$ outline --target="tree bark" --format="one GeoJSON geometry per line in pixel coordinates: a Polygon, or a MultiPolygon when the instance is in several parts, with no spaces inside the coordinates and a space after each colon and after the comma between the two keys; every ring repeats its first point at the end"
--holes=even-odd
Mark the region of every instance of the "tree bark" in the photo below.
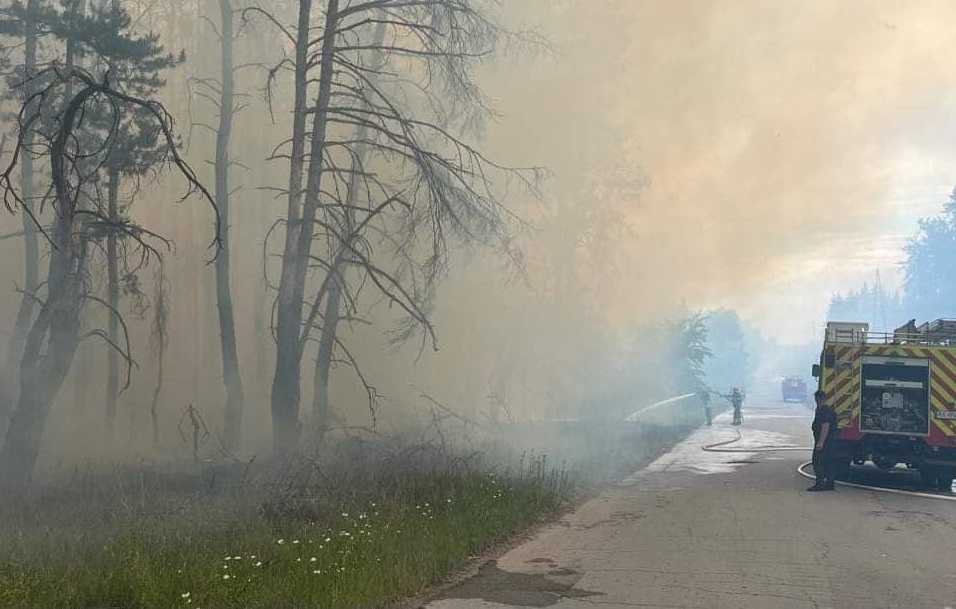
{"type": "MultiPolygon", "coordinates": [[[[0,382],[0,432],[1,434],[16,402],[18,389],[18,368],[35,308],[35,297],[39,283],[39,241],[37,228],[29,213],[21,213],[24,237],[24,279],[23,290],[13,332],[6,356],[6,360],[0,382]]],[[[40,0],[28,0],[25,24],[24,76],[29,80],[36,72],[37,60],[37,16],[40,0]]],[[[21,158],[21,188],[24,205],[32,206],[34,195],[34,167],[32,155],[28,153],[21,158]]],[[[23,134],[23,148],[29,150],[33,147],[34,136],[32,130],[23,134]]],[[[24,88],[26,99],[32,99],[36,91],[35,83],[28,80],[24,88]]],[[[38,111],[35,100],[27,107],[27,117],[38,111]]]]}
{"type": "Polygon", "coordinates": [[[110,225],[107,234],[107,300],[110,310],[108,314],[107,335],[110,343],[107,347],[107,373],[105,421],[110,439],[112,439],[117,412],[117,403],[119,388],[119,360],[115,345],[120,345],[118,319],[119,301],[118,248],[117,226],[119,221],[118,198],[120,175],[117,168],[111,166],[108,170],[108,216],[110,225]]]}
{"type": "Polygon", "coordinates": [[[271,397],[274,449],[279,455],[293,450],[298,441],[302,348],[300,341],[304,292],[323,171],[327,118],[333,72],[335,33],[338,15],[338,0],[328,0],[324,33],[318,93],[315,108],[304,205],[299,204],[304,159],[307,70],[311,0],[300,0],[295,69],[296,91],[293,137],[292,165],[290,173],[289,204],[277,309],[277,357],[271,397]]]}
{"type": "Polygon", "coordinates": [[[221,16],[221,81],[220,114],[217,135],[215,167],[215,196],[220,215],[222,248],[215,262],[217,304],[219,316],[221,355],[226,396],[224,428],[224,443],[227,449],[234,450],[240,446],[244,396],[239,369],[236,341],[235,323],[230,284],[230,263],[229,152],[234,110],[233,40],[234,33],[232,0],[219,0],[221,16]]]}

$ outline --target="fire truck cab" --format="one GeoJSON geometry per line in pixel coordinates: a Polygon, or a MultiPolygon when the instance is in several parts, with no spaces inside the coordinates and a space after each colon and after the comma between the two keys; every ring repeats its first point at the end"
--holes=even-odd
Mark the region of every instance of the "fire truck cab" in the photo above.
{"type": "Polygon", "coordinates": [[[819,363],[813,366],[813,375],[838,415],[838,431],[834,446],[835,454],[842,468],[871,461],[880,468],[891,469],[900,464],[919,471],[925,486],[950,490],[956,470],[956,320],[938,320],[917,326],[913,319],[891,333],[872,333],[866,323],[828,321],[819,363]]]}

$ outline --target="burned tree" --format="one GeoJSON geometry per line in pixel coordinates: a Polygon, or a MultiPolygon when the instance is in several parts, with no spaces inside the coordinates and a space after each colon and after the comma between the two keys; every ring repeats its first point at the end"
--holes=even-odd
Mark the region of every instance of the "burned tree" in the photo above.
{"type": "MultiPolygon", "coordinates": [[[[105,256],[106,277],[107,343],[114,346],[120,342],[121,292],[142,301],[146,300],[139,285],[139,275],[144,260],[128,254],[140,244],[132,239],[136,231],[130,231],[129,210],[133,203],[133,194],[126,198],[125,204],[120,199],[129,184],[133,185],[132,193],[138,192],[138,182],[162,165],[168,154],[167,145],[149,112],[141,108],[108,104],[97,104],[88,108],[84,133],[93,143],[102,141],[105,147],[101,162],[90,175],[94,190],[80,204],[100,213],[103,219],[95,225],[101,230],[91,233],[105,256]]],[[[130,15],[115,1],[92,7],[89,14],[75,18],[73,39],[92,70],[109,74],[116,89],[135,94],[139,99],[152,99],[165,84],[162,73],[178,65],[182,60],[164,51],[156,34],[140,36],[133,32],[130,15]]],[[[117,414],[117,400],[120,390],[120,353],[111,347],[107,354],[106,410],[105,417],[108,427],[113,427],[117,414]]]]}
{"type": "Polygon", "coordinates": [[[208,126],[216,135],[214,166],[216,200],[222,224],[220,252],[215,261],[215,287],[220,336],[220,350],[226,399],[224,415],[223,442],[226,449],[232,450],[240,446],[244,395],[239,366],[236,336],[236,326],[231,287],[230,198],[230,173],[233,163],[229,153],[234,120],[239,108],[235,87],[235,47],[237,13],[232,0],[218,0],[220,16],[219,28],[216,32],[220,42],[220,77],[195,80],[199,95],[212,102],[218,113],[218,124],[214,127],[208,126]]]}
{"type": "MultiPolygon", "coordinates": [[[[102,152],[80,170],[84,181],[77,188],[77,204],[83,213],[93,210],[102,212],[103,222],[91,224],[91,242],[97,245],[91,255],[101,250],[104,255],[107,286],[104,308],[119,312],[121,291],[145,298],[139,293],[135,266],[122,265],[128,245],[114,227],[124,223],[126,213],[120,200],[125,179],[138,181],[166,156],[156,128],[147,112],[103,104],[94,104],[83,109],[83,123],[73,136],[88,139],[80,147],[94,150],[102,143],[102,152]]],[[[131,19],[117,0],[94,2],[86,0],[68,0],[59,9],[32,1],[25,7],[18,3],[8,10],[7,19],[20,17],[35,30],[44,34],[46,66],[62,61],[66,73],[76,65],[98,73],[109,72],[114,88],[133,94],[142,99],[151,99],[164,84],[160,74],[183,60],[164,52],[156,35],[137,36],[132,30],[131,19]]],[[[45,145],[32,142],[53,132],[61,111],[73,97],[75,82],[68,80],[61,89],[48,90],[43,98],[45,108],[28,108],[28,115],[37,117],[24,137],[20,182],[26,213],[22,214],[25,224],[24,234],[28,248],[25,299],[20,309],[17,328],[23,323],[29,328],[39,283],[29,279],[39,274],[37,269],[32,269],[35,244],[30,244],[38,225],[31,213],[34,157],[42,153],[45,145]]],[[[112,348],[108,354],[108,363],[105,418],[109,426],[114,422],[120,383],[120,354],[112,348]]],[[[16,329],[10,348],[3,386],[7,397],[3,402],[9,404],[16,398],[16,373],[22,350],[17,337],[27,333],[16,329]]],[[[36,74],[37,57],[34,49],[26,58],[33,68],[24,70],[14,88],[34,105],[40,104],[41,96],[33,94],[47,84],[29,74],[36,74]]],[[[113,345],[121,341],[118,314],[109,313],[105,340],[113,345]]],[[[89,373],[77,374],[77,395],[85,396],[89,373]]]]}
{"type": "Polygon", "coordinates": [[[385,300],[404,314],[392,337],[399,342],[421,332],[424,343],[437,344],[430,313],[434,285],[447,267],[448,241],[494,246],[513,255],[507,223],[511,217],[501,199],[512,178],[531,186],[539,174],[535,170],[519,171],[495,165],[467,140],[491,113],[473,77],[474,69],[508,36],[490,16],[495,3],[476,0],[373,0],[344,3],[326,0],[321,36],[311,38],[312,2],[300,0],[297,28],[284,28],[276,16],[261,9],[295,45],[295,58],[275,69],[291,68],[295,85],[292,139],[278,156],[289,159],[288,209],[284,218],[285,236],[275,315],[277,358],[272,390],[273,431],[276,451],[290,450],[298,440],[301,361],[314,329],[320,329],[316,382],[316,416],[320,424],[328,407],[328,380],[335,353],[355,369],[373,403],[376,395],[336,330],[341,319],[357,319],[361,302],[385,300]],[[306,278],[316,270],[325,276],[313,297],[307,298],[306,278]]]}
{"type": "MultiPolygon", "coordinates": [[[[330,281],[326,284],[324,303],[321,295],[314,300],[308,328],[313,326],[320,307],[322,312],[313,382],[313,398],[312,411],[314,432],[321,437],[327,427],[331,411],[329,384],[334,355],[338,340],[338,327],[342,311],[342,299],[348,274],[345,258],[346,250],[343,243],[338,249],[326,274],[330,281]]],[[[368,164],[368,143],[370,136],[368,125],[361,124],[355,127],[353,161],[354,169],[349,176],[345,196],[344,217],[346,231],[353,231],[356,224],[355,208],[365,202],[360,191],[361,169],[368,164]]],[[[370,78],[373,83],[378,80],[375,75],[385,66],[381,50],[377,48],[371,52],[370,78]]],[[[372,41],[374,47],[380,47],[384,42],[387,24],[380,11],[376,16],[378,21],[372,41]]],[[[369,392],[370,406],[374,406],[375,393],[369,392]]],[[[367,389],[371,391],[371,386],[362,379],[367,389]]]]}
{"type": "MultiPolygon", "coordinates": [[[[79,203],[82,192],[106,162],[110,147],[104,144],[116,135],[115,128],[106,134],[106,140],[97,142],[79,133],[86,127],[85,118],[102,112],[98,106],[107,106],[115,117],[114,127],[124,110],[142,111],[153,121],[165,147],[164,163],[174,167],[188,182],[190,192],[198,191],[214,206],[212,198],[177,152],[171,118],[159,103],[118,89],[107,72],[101,79],[78,67],[64,70],[54,66],[36,74],[45,86],[23,104],[20,114],[20,135],[12,159],[0,177],[3,201],[9,211],[24,210],[22,195],[13,183],[12,175],[24,150],[22,134],[33,128],[45,111],[54,114],[53,130],[44,134],[48,145],[44,155],[50,163],[51,201],[55,219],[48,235],[51,250],[45,294],[40,295],[39,312],[28,333],[20,368],[20,394],[0,454],[0,486],[10,491],[22,490],[31,480],[51,406],[69,370],[80,341],[92,337],[104,339],[132,365],[127,341],[121,344],[112,343],[104,331],[97,329],[81,334],[79,330],[82,313],[87,304],[94,303],[111,309],[106,301],[93,293],[89,280],[89,257],[96,235],[106,225],[138,245],[144,258],[162,254],[148,242],[156,235],[128,220],[113,224],[108,214],[96,208],[84,208],[79,203]],[[35,102],[37,110],[31,114],[30,109],[35,102]],[[76,86],[79,90],[65,97],[76,86]]],[[[119,311],[109,310],[109,314],[119,316],[119,311]]]]}
{"type": "MultiPolygon", "coordinates": [[[[20,180],[22,199],[29,212],[22,215],[25,260],[22,293],[15,324],[0,377],[0,433],[4,428],[4,424],[12,411],[17,391],[17,369],[36,304],[35,297],[39,283],[39,235],[36,224],[31,217],[34,201],[34,160],[33,156],[34,134],[31,129],[21,135],[24,153],[20,165],[20,180]]],[[[12,74],[8,82],[12,90],[21,90],[21,103],[26,100],[35,105],[34,77],[37,71],[38,25],[43,8],[39,0],[28,0],[25,5],[17,1],[2,13],[3,24],[2,33],[22,37],[24,51],[22,69],[12,74]]],[[[26,109],[31,115],[36,113],[36,107],[26,109]]]]}

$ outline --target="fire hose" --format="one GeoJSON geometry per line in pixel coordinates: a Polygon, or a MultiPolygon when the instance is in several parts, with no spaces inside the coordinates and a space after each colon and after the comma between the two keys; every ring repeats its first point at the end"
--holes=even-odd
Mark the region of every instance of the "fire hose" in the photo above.
{"type": "MultiPolygon", "coordinates": [[[[637,420],[641,414],[654,410],[662,406],[684,400],[698,395],[698,392],[692,392],[666,399],[647,406],[634,412],[625,418],[626,421],[632,422],[637,420]]],[[[729,400],[728,396],[719,393],[711,390],[707,390],[708,394],[724,398],[729,400]]]]}
{"type": "MultiPolygon", "coordinates": [[[[836,484],[843,486],[865,490],[876,491],[907,496],[944,500],[951,501],[956,501],[956,496],[933,493],[914,491],[873,486],[844,481],[836,480],[836,484]]],[[[815,480],[817,478],[804,469],[812,464],[811,462],[805,462],[798,466],[796,470],[798,474],[806,478],[815,480]]]]}
{"type": "Polygon", "coordinates": [[[749,447],[727,448],[725,446],[739,442],[742,438],[740,431],[734,430],[736,434],[736,438],[700,447],[706,452],[737,453],[756,452],[754,453],[767,452],[790,451],[812,451],[814,447],[806,447],[790,445],[768,445],[749,447]]]}
{"type": "MultiPolygon", "coordinates": [[[[702,446],[701,449],[707,452],[730,453],[755,453],[793,451],[812,451],[814,447],[806,447],[791,445],[768,445],[730,448],[728,446],[742,440],[742,435],[738,430],[734,430],[736,434],[736,438],[702,446]]],[[[877,492],[882,492],[907,496],[943,500],[956,501],[956,496],[873,486],[845,481],[837,480],[836,484],[841,486],[877,492]]],[[[817,477],[805,470],[813,464],[811,460],[799,465],[796,469],[797,474],[814,481],[817,477]]]]}

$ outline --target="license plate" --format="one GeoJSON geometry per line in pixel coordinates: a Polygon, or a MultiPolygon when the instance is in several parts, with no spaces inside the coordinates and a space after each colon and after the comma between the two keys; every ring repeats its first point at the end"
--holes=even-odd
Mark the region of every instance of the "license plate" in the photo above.
{"type": "Polygon", "coordinates": [[[948,420],[956,420],[956,411],[938,411],[934,414],[937,419],[948,420]]]}

